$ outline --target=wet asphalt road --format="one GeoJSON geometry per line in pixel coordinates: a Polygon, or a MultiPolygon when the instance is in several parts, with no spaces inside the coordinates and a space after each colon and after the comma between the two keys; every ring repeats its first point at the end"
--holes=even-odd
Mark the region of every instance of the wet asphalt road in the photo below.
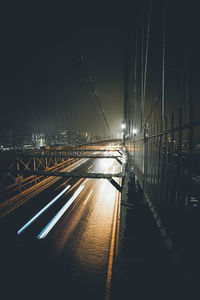
{"type": "MultiPolygon", "coordinates": [[[[59,179],[0,220],[1,246],[1,293],[5,295],[2,299],[47,299],[105,299],[106,289],[108,285],[108,271],[111,266],[112,258],[111,247],[119,197],[118,192],[107,179],[82,179],[73,178],[69,179],[59,179]],[[54,200],[51,206],[46,205],[54,200]]],[[[119,173],[121,166],[115,159],[106,159],[82,159],[77,165],[76,171],[80,172],[119,173]]]]}

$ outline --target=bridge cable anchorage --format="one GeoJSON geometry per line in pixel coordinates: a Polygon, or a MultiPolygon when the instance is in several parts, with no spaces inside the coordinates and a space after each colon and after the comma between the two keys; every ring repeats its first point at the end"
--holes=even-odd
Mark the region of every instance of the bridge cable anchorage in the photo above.
{"type": "Polygon", "coordinates": [[[80,59],[81,64],[87,80],[90,90],[95,100],[95,102],[97,106],[101,116],[103,119],[106,125],[106,127],[108,131],[111,138],[113,138],[113,135],[110,127],[108,123],[103,109],[98,98],[96,90],[92,82],[91,77],[87,70],[86,65],[84,61],[83,56],[81,56],[80,59]]]}

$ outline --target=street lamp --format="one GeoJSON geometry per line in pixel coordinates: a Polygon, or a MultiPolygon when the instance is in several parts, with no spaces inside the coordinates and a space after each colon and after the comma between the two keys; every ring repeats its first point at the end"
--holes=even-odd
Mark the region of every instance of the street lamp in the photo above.
{"type": "Polygon", "coordinates": [[[133,128],[132,132],[134,136],[135,135],[137,134],[137,129],[133,128]]]}
{"type": "Polygon", "coordinates": [[[121,128],[124,129],[126,128],[126,124],[124,122],[121,124],[121,128]]]}

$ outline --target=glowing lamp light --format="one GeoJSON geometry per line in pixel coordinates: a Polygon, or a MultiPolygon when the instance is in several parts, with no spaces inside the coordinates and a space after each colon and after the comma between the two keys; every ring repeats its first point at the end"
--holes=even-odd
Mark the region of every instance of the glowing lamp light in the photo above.
{"type": "Polygon", "coordinates": [[[122,123],[121,126],[122,129],[125,129],[126,128],[126,124],[124,123],[122,123]]]}
{"type": "Polygon", "coordinates": [[[132,131],[134,135],[138,132],[137,131],[134,127],[132,131]]]}

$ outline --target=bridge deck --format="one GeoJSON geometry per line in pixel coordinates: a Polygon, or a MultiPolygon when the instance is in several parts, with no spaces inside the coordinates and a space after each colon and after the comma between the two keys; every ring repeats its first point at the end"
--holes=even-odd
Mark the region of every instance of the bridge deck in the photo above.
{"type": "Polygon", "coordinates": [[[143,200],[142,190],[139,190],[135,193],[129,189],[127,203],[132,209],[122,206],[121,209],[121,216],[120,231],[125,233],[124,235],[120,235],[118,258],[117,263],[114,270],[112,295],[111,300],[126,299],[193,299],[192,294],[193,290],[189,287],[189,283],[185,281],[182,274],[175,265],[166,247],[150,210],[143,200]]]}

